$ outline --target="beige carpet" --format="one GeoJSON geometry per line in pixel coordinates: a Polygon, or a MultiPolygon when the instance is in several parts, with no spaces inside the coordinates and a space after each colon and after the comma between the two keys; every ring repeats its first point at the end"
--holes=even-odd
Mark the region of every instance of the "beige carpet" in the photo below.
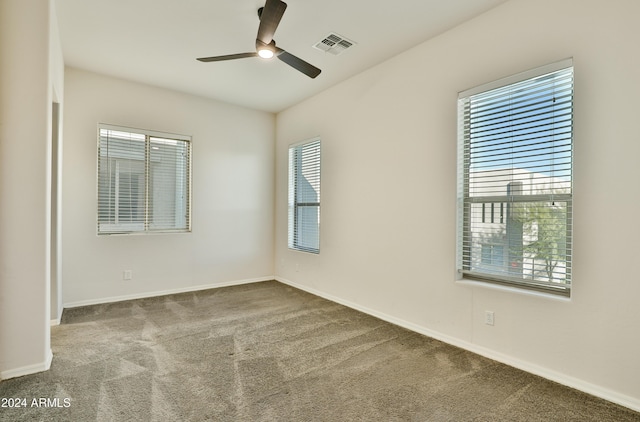
{"type": "Polygon", "coordinates": [[[48,372],[0,382],[0,398],[26,398],[27,408],[0,408],[0,421],[422,421],[640,421],[640,414],[412,332],[274,281],[247,285],[65,310],[62,325],[52,328],[53,365],[48,372]],[[34,397],[48,399],[48,407],[32,406],[34,397]]]}

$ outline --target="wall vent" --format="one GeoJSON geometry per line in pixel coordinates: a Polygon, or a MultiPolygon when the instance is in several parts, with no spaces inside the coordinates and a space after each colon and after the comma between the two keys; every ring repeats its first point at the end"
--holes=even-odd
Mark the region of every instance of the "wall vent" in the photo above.
{"type": "Polygon", "coordinates": [[[313,46],[313,47],[317,49],[333,55],[338,55],[356,44],[355,42],[347,39],[335,33],[331,33],[320,41],[313,46]]]}

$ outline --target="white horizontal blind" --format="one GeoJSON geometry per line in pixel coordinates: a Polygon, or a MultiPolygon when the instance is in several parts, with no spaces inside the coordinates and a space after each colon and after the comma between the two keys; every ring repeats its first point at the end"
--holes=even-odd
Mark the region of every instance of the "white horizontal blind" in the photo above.
{"type": "Polygon", "coordinates": [[[548,67],[522,75],[520,80],[486,90],[474,89],[472,95],[462,93],[459,98],[458,270],[466,276],[564,294],[569,294],[571,282],[572,222],[573,69],[570,63],[564,62],[551,72],[548,67]]]}
{"type": "Polygon", "coordinates": [[[185,141],[165,138],[149,137],[150,148],[147,172],[149,176],[148,209],[148,230],[186,230],[189,226],[188,217],[190,213],[188,200],[189,184],[188,176],[189,172],[189,143],[185,141]]]}
{"type": "Polygon", "coordinates": [[[98,160],[98,232],[103,233],[144,231],[145,215],[145,188],[146,184],[145,165],[146,143],[144,134],[100,128],[99,133],[98,160]]]}
{"type": "Polygon", "coordinates": [[[155,132],[116,127],[108,125],[100,125],[98,147],[98,217],[97,226],[98,234],[106,234],[162,231],[190,231],[190,142],[187,137],[160,134],[155,132]]]}
{"type": "Polygon", "coordinates": [[[288,234],[288,248],[314,253],[319,253],[320,197],[320,158],[321,148],[320,139],[316,139],[289,147],[289,172],[288,209],[289,213],[288,234]]]}

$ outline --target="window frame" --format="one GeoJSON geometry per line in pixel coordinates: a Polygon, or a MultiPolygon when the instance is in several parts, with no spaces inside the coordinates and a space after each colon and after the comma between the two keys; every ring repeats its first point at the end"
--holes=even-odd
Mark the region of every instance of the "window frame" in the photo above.
{"type": "MultiPolygon", "coordinates": [[[[97,236],[128,235],[163,234],[174,233],[190,233],[192,224],[191,212],[192,190],[192,140],[190,136],[102,123],[98,123],[97,127],[96,196],[96,232],[97,236]],[[142,217],[140,222],[123,222],[117,221],[119,217],[119,209],[113,209],[113,218],[117,219],[115,223],[104,222],[101,213],[103,209],[100,202],[101,189],[108,189],[101,186],[101,157],[101,130],[113,131],[138,135],[144,138],[144,157],[134,160],[139,161],[143,168],[142,177],[144,178],[142,198],[142,217]],[[151,177],[152,148],[159,143],[168,142],[184,143],[186,147],[185,171],[181,172],[184,184],[183,192],[185,199],[175,204],[176,209],[184,210],[185,227],[167,228],[154,228],[150,216],[154,213],[151,198],[155,189],[154,184],[158,184],[157,178],[151,177]]],[[[115,158],[106,156],[107,162],[116,169],[115,178],[119,176],[119,164],[127,160],[133,161],[133,158],[115,158]]],[[[119,185],[113,187],[115,196],[114,200],[117,204],[120,199],[118,195],[119,185]]],[[[174,179],[174,183],[178,182],[174,179]]]]}
{"type": "Polygon", "coordinates": [[[321,205],[321,176],[322,146],[320,137],[316,137],[289,145],[288,150],[288,248],[292,250],[316,254],[320,254],[320,227],[321,205]],[[317,201],[302,201],[298,202],[299,193],[298,189],[299,183],[298,183],[301,171],[295,171],[302,168],[302,162],[299,166],[294,164],[294,161],[301,161],[303,157],[299,157],[295,154],[302,154],[305,148],[314,148],[316,144],[318,149],[316,160],[310,163],[314,166],[311,170],[312,172],[313,182],[317,183],[317,189],[315,191],[317,195],[317,201]],[[317,225],[314,226],[314,233],[310,233],[315,239],[315,246],[303,245],[300,243],[301,237],[299,235],[303,229],[302,223],[300,220],[300,208],[317,207],[317,225]]]}
{"type": "MultiPolygon", "coordinates": [[[[573,151],[574,145],[573,114],[574,104],[573,59],[566,59],[561,61],[540,67],[470,89],[459,93],[458,98],[458,177],[456,266],[459,279],[485,282],[570,297],[573,251],[572,247],[573,185],[573,151]],[[471,114],[466,108],[472,97],[489,93],[495,90],[510,90],[518,84],[529,82],[546,75],[570,70],[571,74],[570,105],[569,178],[565,188],[568,192],[545,194],[531,194],[521,195],[517,192],[509,191],[510,182],[504,194],[488,196],[470,194],[471,175],[476,175],[479,170],[473,171],[469,168],[471,157],[469,148],[473,145],[470,132],[471,114]],[[524,272],[520,278],[490,272],[490,269],[483,269],[483,246],[478,253],[473,234],[477,227],[472,230],[473,219],[480,219],[473,214],[473,206],[481,208],[481,220],[474,223],[494,224],[493,213],[490,222],[485,216],[485,212],[490,211],[495,203],[501,203],[500,224],[503,224],[503,214],[509,220],[509,213],[522,204],[537,204],[533,207],[545,207],[552,212],[557,203],[564,203],[565,245],[563,265],[565,273],[564,282],[556,282],[548,278],[545,282],[536,278],[536,273],[540,273],[535,261],[525,250],[533,241],[526,245],[523,238],[520,254],[523,264],[526,259],[530,260],[531,280],[525,279],[524,272]],[[475,261],[481,262],[480,266],[475,261]]],[[[513,248],[509,248],[509,240],[503,244],[506,263],[508,267],[513,248]]],[[[518,170],[518,164],[511,164],[510,171],[518,170]]],[[[515,117],[510,117],[509,124],[514,125],[515,117]]],[[[525,142],[534,142],[528,134],[525,142]]],[[[494,154],[497,147],[488,152],[494,154]]],[[[481,238],[479,242],[490,242],[481,238]]]]}

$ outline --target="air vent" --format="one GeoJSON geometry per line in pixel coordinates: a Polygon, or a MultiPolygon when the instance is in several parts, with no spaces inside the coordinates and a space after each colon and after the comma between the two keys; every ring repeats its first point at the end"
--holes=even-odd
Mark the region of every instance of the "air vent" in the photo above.
{"type": "Polygon", "coordinates": [[[313,47],[319,50],[329,53],[333,55],[338,55],[342,53],[351,47],[356,44],[356,43],[341,36],[334,33],[331,33],[326,37],[322,40],[314,45],[313,47]]]}

